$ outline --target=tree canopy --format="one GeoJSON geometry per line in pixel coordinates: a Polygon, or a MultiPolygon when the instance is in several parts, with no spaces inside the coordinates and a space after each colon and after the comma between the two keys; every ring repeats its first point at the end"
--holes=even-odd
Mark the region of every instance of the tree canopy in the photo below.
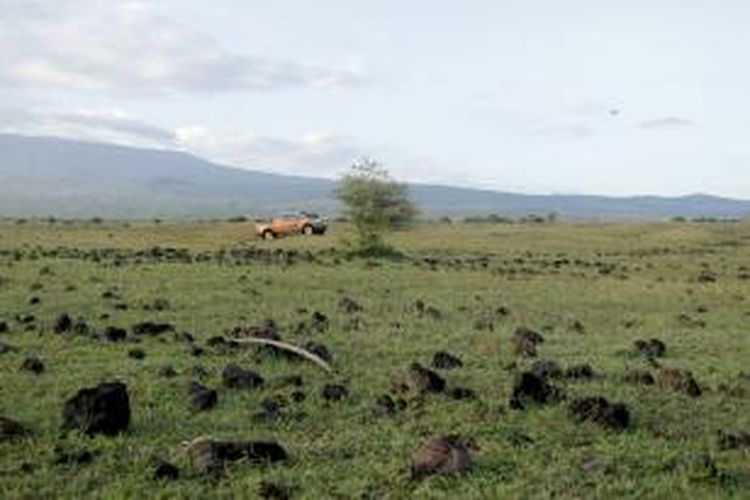
{"type": "Polygon", "coordinates": [[[367,159],[353,164],[351,169],[339,179],[336,194],[344,206],[344,214],[352,223],[356,231],[359,245],[361,250],[371,250],[384,247],[384,236],[390,229],[403,228],[412,223],[418,212],[417,208],[409,198],[409,190],[407,185],[395,181],[384,167],[374,161],[367,159]]]}

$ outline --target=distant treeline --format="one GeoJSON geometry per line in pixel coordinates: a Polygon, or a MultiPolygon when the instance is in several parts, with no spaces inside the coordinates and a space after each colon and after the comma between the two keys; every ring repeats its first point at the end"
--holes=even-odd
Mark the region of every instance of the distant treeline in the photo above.
{"type": "Polygon", "coordinates": [[[737,218],[728,218],[706,217],[688,218],[680,216],[677,216],[670,219],[674,222],[678,222],[682,223],[686,222],[699,223],[738,223],[742,221],[741,219],[737,218]]]}
{"type": "MultiPolygon", "coordinates": [[[[558,215],[555,213],[550,213],[544,216],[532,214],[526,215],[518,218],[514,218],[497,214],[493,214],[481,216],[478,215],[465,217],[461,221],[465,223],[514,224],[536,224],[553,223],[558,220],[558,215]]],[[[441,222],[453,222],[453,220],[449,218],[442,218],[441,222]]]]}

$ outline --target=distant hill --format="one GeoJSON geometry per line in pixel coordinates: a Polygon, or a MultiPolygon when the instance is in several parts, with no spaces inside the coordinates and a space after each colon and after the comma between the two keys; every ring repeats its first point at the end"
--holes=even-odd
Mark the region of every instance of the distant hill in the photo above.
{"type": "MultiPolygon", "coordinates": [[[[225,217],[237,215],[264,215],[282,210],[305,209],[331,214],[339,209],[332,193],[335,182],[325,179],[288,176],[221,166],[186,153],[128,147],[63,139],[0,134],[0,216],[11,217],[94,217],[142,218],[159,217],[225,217]]],[[[413,197],[420,205],[424,214],[431,217],[500,214],[514,217],[532,214],[543,215],[554,212],[565,218],[610,219],[661,219],[675,216],[740,218],[750,216],[750,202],[703,195],[669,198],[648,196],[622,198],[570,195],[531,195],[420,184],[412,186],[413,197]]]]}

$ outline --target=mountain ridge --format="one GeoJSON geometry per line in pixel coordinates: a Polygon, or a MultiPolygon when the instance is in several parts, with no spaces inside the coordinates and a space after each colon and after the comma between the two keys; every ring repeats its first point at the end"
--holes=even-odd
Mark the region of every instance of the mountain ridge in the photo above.
{"type": "MultiPolygon", "coordinates": [[[[143,217],[218,217],[238,215],[263,215],[282,210],[303,209],[335,214],[339,207],[332,193],[336,181],[328,179],[279,174],[220,165],[186,152],[152,148],[142,148],[65,138],[0,134],[0,217],[33,217],[37,216],[138,218],[143,217]]],[[[696,193],[678,197],[643,195],[616,197],[598,195],[526,194],[432,184],[410,184],[413,197],[427,217],[501,214],[510,217],[555,213],[564,218],[587,219],[662,219],[675,216],[690,217],[741,218],[750,216],[750,201],[696,193]]]]}

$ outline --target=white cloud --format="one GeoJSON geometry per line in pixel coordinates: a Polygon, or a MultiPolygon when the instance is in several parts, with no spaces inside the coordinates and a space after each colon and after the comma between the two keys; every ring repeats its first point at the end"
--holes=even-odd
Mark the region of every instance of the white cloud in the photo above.
{"type": "Polygon", "coordinates": [[[309,133],[298,139],[277,138],[230,131],[218,131],[195,126],[178,128],[175,133],[177,147],[218,162],[234,166],[288,174],[322,176],[330,177],[347,168],[353,161],[366,155],[367,148],[357,144],[349,137],[320,133],[309,133]]]}
{"type": "Polygon", "coordinates": [[[158,147],[173,147],[175,142],[175,134],[171,131],[148,123],[119,110],[84,109],[64,112],[31,110],[14,107],[0,107],[0,132],[33,135],[46,135],[107,142],[113,142],[126,145],[158,147]]]}
{"type": "Polygon", "coordinates": [[[363,84],[368,78],[360,71],[334,70],[296,62],[279,60],[263,55],[233,53],[211,37],[159,14],[152,3],[131,1],[111,2],[84,0],[67,5],[59,2],[12,2],[4,7],[0,23],[0,85],[9,88],[28,88],[107,92],[132,95],[154,95],[183,92],[264,91],[295,87],[339,88],[363,84]]]}

